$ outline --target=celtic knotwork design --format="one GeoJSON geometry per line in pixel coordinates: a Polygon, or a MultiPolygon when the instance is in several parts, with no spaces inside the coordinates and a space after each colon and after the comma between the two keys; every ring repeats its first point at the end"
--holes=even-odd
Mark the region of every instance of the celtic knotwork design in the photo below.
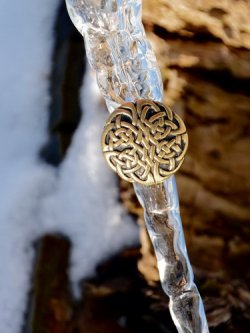
{"type": "Polygon", "coordinates": [[[187,149],[188,141],[185,125],[179,116],[173,112],[162,103],[149,100],[139,100],[134,103],[127,103],[122,105],[111,114],[105,126],[102,137],[102,147],[105,158],[110,166],[115,171],[124,179],[130,182],[138,182],[147,185],[151,185],[160,183],[178,170],[182,163],[187,149]]]}

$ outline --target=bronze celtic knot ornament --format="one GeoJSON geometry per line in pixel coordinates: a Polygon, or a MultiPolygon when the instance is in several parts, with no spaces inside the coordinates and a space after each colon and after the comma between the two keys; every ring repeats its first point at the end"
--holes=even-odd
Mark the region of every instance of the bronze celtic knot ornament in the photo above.
{"type": "Polygon", "coordinates": [[[130,102],[124,104],[119,107],[111,114],[106,123],[102,136],[102,148],[105,159],[113,170],[118,173],[120,177],[130,182],[137,182],[146,185],[151,185],[160,183],[178,170],[184,159],[188,144],[188,138],[185,126],[181,118],[162,103],[150,100],[139,100],[134,103],[130,102]]]}

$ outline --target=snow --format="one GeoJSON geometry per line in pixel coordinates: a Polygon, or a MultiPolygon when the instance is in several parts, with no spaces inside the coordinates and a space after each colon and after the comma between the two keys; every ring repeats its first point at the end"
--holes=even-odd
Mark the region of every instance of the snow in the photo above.
{"type": "Polygon", "coordinates": [[[34,257],[33,241],[47,232],[59,232],[68,236],[73,243],[70,272],[73,288],[77,294],[78,280],[93,273],[98,263],[123,247],[138,241],[138,230],[117,200],[119,194],[114,174],[106,165],[100,152],[100,136],[106,114],[99,104],[98,92],[93,74],[89,70],[81,94],[82,108],[85,112],[64,162],[57,168],[47,165],[39,159],[39,150],[48,139],[47,126],[49,95],[48,91],[53,43],[53,26],[59,1],[17,0],[10,1],[0,0],[0,43],[1,47],[0,60],[0,215],[0,333],[20,333],[26,308],[34,257]]]}
{"type": "Polygon", "coordinates": [[[42,200],[42,216],[45,230],[57,230],[65,233],[75,242],[72,257],[71,275],[74,287],[82,277],[93,273],[97,262],[120,249],[121,246],[134,244],[138,238],[138,230],[124,209],[119,203],[119,193],[115,176],[106,164],[102,155],[100,141],[100,137],[107,114],[104,109],[100,107],[100,101],[97,97],[99,92],[95,80],[95,75],[89,71],[83,86],[81,98],[84,115],[65,160],[59,171],[57,183],[54,191],[42,200]]]}

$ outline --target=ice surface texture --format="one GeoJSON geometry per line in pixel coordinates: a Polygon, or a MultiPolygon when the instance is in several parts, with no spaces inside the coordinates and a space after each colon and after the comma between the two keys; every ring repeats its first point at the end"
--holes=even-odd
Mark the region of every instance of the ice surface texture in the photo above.
{"type": "MultiPolygon", "coordinates": [[[[118,0],[66,0],[68,11],[73,22],[85,40],[88,59],[91,65],[95,70],[99,87],[106,101],[108,109],[111,113],[119,105],[129,101],[134,101],[138,99],[152,99],[158,101],[162,101],[162,82],[155,56],[146,38],[143,26],[141,22],[141,0],[128,0],[124,1],[118,0]]],[[[202,301],[193,280],[193,272],[187,254],[178,204],[178,196],[173,175],[161,185],[146,186],[135,184],[135,190],[140,202],[144,208],[146,224],[156,253],[161,282],[164,290],[170,298],[170,309],[172,317],[179,332],[206,333],[208,329],[202,301]]]]}
{"type": "Polygon", "coordinates": [[[112,1],[66,0],[68,10],[71,18],[79,31],[83,34],[89,62],[96,71],[98,85],[107,103],[108,108],[111,113],[114,108],[127,101],[143,98],[152,99],[161,101],[162,95],[162,83],[155,56],[145,36],[145,32],[141,23],[141,5],[140,1],[112,1]]]}
{"type": "Polygon", "coordinates": [[[193,280],[193,272],[188,258],[183,231],[179,209],[178,194],[174,176],[172,176],[160,185],[148,186],[142,186],[138,184],[134,186],[138,199],[144,208],[146,225],[155,250],[162,287],[166,293],[170,298],[170,311],[178,332],[203,333],[208,332],[207,324],[202,301],[196,286],[193,280]]]}

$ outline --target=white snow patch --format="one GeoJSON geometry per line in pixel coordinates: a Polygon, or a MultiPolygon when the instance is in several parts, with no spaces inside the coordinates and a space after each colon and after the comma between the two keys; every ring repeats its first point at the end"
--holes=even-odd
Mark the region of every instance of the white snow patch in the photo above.
{"type": "Polygon", "coordinates": [[[46,232],[57,231],[68,235],[73,244],[70,273],[75,291],[79,279],[93,273],[97,263],[122,247],[136,241],[138,236],[137,229],[132,223],[121,205],[116,201],[119,195],[115,177],[105,164],[100,149],[99,139],[106,114],[97,103],[97,89],[94,83],[95,79],[88,73],[82,94],[82,104],[85,112],[65,160],[58,170],[45,164],[38,157],[40,148],[47,140],[47,124],[49,95],[48,90],[53,40],[53,27],[58,1],[16,0],[11,1],[0,1],[0,43],[1,47],[0,60],[0,228],[0,333],[19,333],[26,308],[34,253],[32,242],[46,232]]]}
{"type": "Polygon", "coordinates": [[[95,75],[88,70],[82,91],[82,105],[84,112],[81,123],[75,135],[65,160],[61,166],[55,191],[45,197],[42,203],[42,215],[45,230],[53,230],[63,232],[73,240],[74,244],[71,266],[71,276],[74,288],[77,293],[77,281],[83,277],[93,273],[97,263],[126,245],[134,244],[138,239],[138,229],[132,222],[130,217],[119,203],[119,192],[115,175],[106,164],[102,155],[100,139],[104,123],[108,115],[100,104],[99,94],[95,79],[95,75]]]}

